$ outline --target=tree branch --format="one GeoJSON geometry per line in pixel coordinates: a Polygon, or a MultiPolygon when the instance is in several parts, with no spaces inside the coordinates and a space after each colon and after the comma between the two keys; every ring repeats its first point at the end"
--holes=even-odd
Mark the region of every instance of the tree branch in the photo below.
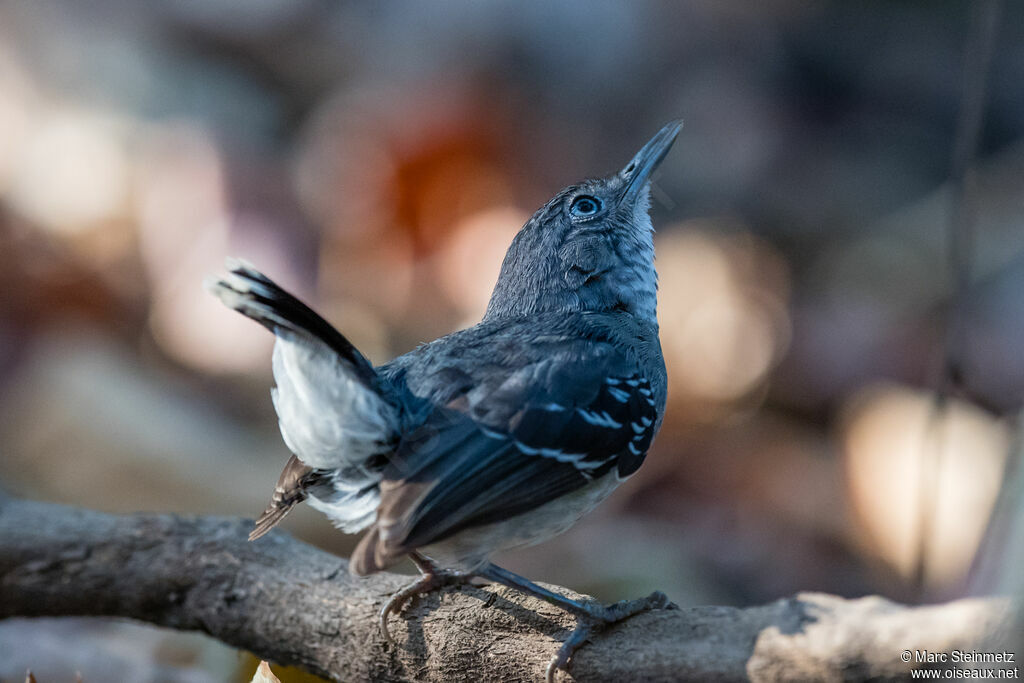
{"type": "MultiPolygon", "coordinates": [[[[364,580],[349,576],[346,562],[277,532],[253,544],[245,541],[250,522],[236,519],[158,515],[117,516],[44,503],[0,499],[0,617],[87,615],[128,617],[171,628],[196,630],[275,662],[296,665],[328,678],[349,681],[541,680],[547,663],[573,623],[561,610],[498,587],[463,587],[415,600],[391,625],[398,646],[386,646],[377,631],[376,614],[386,598],[409,578],[385,573],[364,580]]],[[[904,649],[938,652],[1004,647],[1018,613],[1005,599],[972,599],[936,606],[906,608],[875,597],[849,601],[821,594],[804,594],[754,608],[699,607],[642,614],[605,633],[579,652],[571,669],[577,680],[774,680],[891,678],[905,676],[913,664],[903,664],[899,655],[904,649]]]]}

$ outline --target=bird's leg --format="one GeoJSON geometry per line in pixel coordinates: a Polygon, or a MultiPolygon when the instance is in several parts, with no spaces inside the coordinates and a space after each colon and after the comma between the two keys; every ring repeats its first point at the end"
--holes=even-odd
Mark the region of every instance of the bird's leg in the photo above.
{"type": "Polygon", "coordinates": [[[401,589],[390,598],[382,608],[379,614],[379,627],[384,638],[389,643],[393,643],[387,624],[390,615],[399,612],[407,601],[413,596],[425,593],[451,585],[457,585],[465,583],[473,578],[473,574],[448,570],[439,567],[424,555],[415,551],[410,553],[410,557],[422,574],[417,580],[401,589]]]}
{"type": "Polygon", "coordinates": [[[488,564],[476,571],[476,575],[504,585],[562,608],[576,615],[580,621],[551,661],[547,669],[546,678],[549,683],[553,682],[555,673],[558,669],[567,670],[568,662],[576,651],[597,631],[642,612],[654,609],[675,608],[664,593],[657,591],[644,598],[622,601],[609,605],[571,599],[548,590],[520,576],[492,564],[488,564]]]}

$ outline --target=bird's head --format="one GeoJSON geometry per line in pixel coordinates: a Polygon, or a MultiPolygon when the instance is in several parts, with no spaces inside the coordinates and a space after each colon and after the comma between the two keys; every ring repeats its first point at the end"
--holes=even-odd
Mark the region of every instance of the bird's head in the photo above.
{"type": "Polygon", "coordinates": [[[587,180],[564,189],[537,211],[516,236],[506,255],[484,319],[519,317],[547,312],[622,311],[650,321],[655,321],[657,277],[654,267],[653,230],[648,212],[650,176],[670,149],[681,127],[681,121],[673,121],[662,128],[633,158],[623,169],[605,178],[587,180]]]}

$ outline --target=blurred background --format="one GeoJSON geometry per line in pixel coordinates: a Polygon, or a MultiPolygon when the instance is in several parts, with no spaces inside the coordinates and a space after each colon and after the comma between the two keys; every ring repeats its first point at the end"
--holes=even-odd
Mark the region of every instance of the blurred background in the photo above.
{"type": "MultiPolygon", "coordinates": [[[[287,455],[269,398],[271,335],[205,294],[200,282],[230,255],[243,256],[311,303],[378,363],[480,318],[509,240],[532,212],[565,184],[618,169],[665,121],[683,116],[686,126],[656,178],[653,195],[662,335],[670,379],[669,415],[644,467],[606,503],[559,540],[498,559],[510,569],[612,600],[663,589],[679,604],[751,605],[807,590],[917,602],[1019,588],[1024,529],[1016,427],[1024,382],[1024,4],[1007,2],[998,27],[974,172],[970,288],[957,290],[950,262],[951,166],[971,14],[968,2],[617,2],[333,3],[326,0],[0,1],[0,488],[12,495],[120,512],[144,510],[254,516],[263,510],[287,455]],[[936,398],[953,319],[958,381],[940,407],[936,398]]],[[[110,620],[0,621],[0,679],[21,681],[30,666],[41,683],[70,680],[197,681],[249,680],[255,661],[206,638],[110,620]]],[[[288,531],[341,556],[356,542],[305,508],[283,523],[288,531]]]]}

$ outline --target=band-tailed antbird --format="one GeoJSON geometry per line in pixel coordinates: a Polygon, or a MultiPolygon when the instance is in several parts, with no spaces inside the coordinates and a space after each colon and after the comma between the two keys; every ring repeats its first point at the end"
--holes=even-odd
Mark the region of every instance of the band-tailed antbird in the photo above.
{"type": "Polygon", "coordinates": [[[298,503],[306,499],[346,533],[367,530],[350,559],[350,570],[359,576],[382,571],[409,555],[423,576],[391,598],[380,612],[380,628],[388,640],[387,621],[411,596],[479,576],[554,603],[579,617],[578,625],[550,663],[550,679],[595,630],[645,610],[670,606],[663,593],[607,606],[563,597],[488,562],[494,552],[535,544],[565,531],[640,467],[663,418],[667,382],[656,317],[656,278],[648,180],[677,137],[680,121],[664,126],[619,173],[564,188],[533,215],[512,241],[481,323],[425,344],[376,369],[338,330],[245,261],[229,260],[227,277],[207,281],[208,288],[230,307],[266,326],[277,336],[272,361],[276,386],[272,394],[283,438],[291,452],[266,511],[258,518],[250,540],[264,535],[298,503]]]}

